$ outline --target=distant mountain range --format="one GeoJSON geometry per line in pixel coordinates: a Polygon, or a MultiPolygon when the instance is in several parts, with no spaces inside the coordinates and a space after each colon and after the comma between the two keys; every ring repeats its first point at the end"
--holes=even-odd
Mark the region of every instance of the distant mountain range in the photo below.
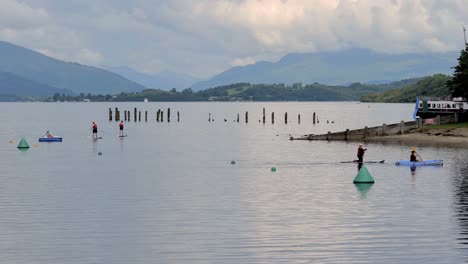
{"type": "MultiPolygon", "coordinates": [[[[34,82],[49,86],[45,90],[36,92],[40,94],[46,91],[50,88],[70,90],[76,93],[109,94],[115,94],[121,92],[138,92],[144,90],[144,86],[129,80],[117,74],[98,68],[70,62],[66,62],[52,58],[37,52],[6,42],[0,41],[0,72],[8,72],[26,80],[31,80],[30,85],[34,82]]],[[[33,86],[38,90],[45,86],[33,86]]],[[[9,85],[13,85],[13,78],[9,85]]],[[[24,81],[22,85],[27,85],[24,81]]]]}
{"type": "Polygon", "coordinates": [[[147,74],[139,72],[129,67],[125,66],[121,66],[119,67],[107,67],[107,70],[118,74],[130,80],[134,81],[143,85],[148,88],[167,90],[174,88],[178,90],[182,90],[189,87],[195,83],[200,81],[200,79],[194,77],[186,74],[177,73],[166,71],[156,74],[147,74]]]}
{"type": "Polygon", "coordinates": [[[198,82],[192,86],[192,90],[198,90],[241,82],[246,82],[256,84],[264,84],[283,83],[287,85],[299,82],[303,84],[320,83],[331,85],[342,85],[356,82],[378,84],[441,73],[448,74],[452,72],[451,67],[457,64],[458,52],[439,54],[383,54],[361,49],[350,49],[336,52],[308,53],[292,53],[285,56],[277,62],[267,62],[263,61],[245,66],[232,68],[205,81],[198,82]]]}
{"type": "Polygon", "coordinates": [[[5,72],[0,72],[0,98],[9,98],[24,97],[28,97],[33,96],[38,97],[51,95],[55,93],[66,94],[72,94],[72,91],[64,89],[59,89],[51,86],[26,79],[11,73],[5,72]]]}

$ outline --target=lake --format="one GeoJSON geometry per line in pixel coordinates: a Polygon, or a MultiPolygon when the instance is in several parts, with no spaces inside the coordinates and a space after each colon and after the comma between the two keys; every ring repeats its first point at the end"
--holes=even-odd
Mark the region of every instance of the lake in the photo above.
{"type": "Polygon", "coordinates": [[[462,263],[468,261],[468,152],[464,149],[440,146],[416,146],[419,154],[425,159],[444,159],[444,167],[420,167],[415,171],[394,165],[394,161],[409,158],[411,145],[368,143],[365,160],[386,160],[386,164],[370,164],[366,166],[375,180],[374,185],[355,185],[351,182],[357,173],[356,165],[339,163],[356,159],[357,142],[288,141],[289,135],[316,134],[411,120],[414,104],[372,104],[352,102],[297,102],[151,103],[0,103],[0,156],[4,163],[0,167],[0,258],[2,263],[363,263],[462,263]],[[118,138],[118,122],[108,122],[108,107],[126,110],[137,109],[149,112],[148,122],[126,122],[125,131],[129,137],[118,138]],[[65,138],[62,143],[38,143],[37,139],[47,131],[65,138]],[[156,123],[156,110],[171,107],[171,123],[156,123]],[[97,121],[101,140],[91,140],[91,121],[97,121]],[[24,136],[32,148],[21,152],[15,147],[24,136]],[[267,113],[267,124],[259,123],[264,106],[267,113]],[[314,125],[311,118],[316,111],[320,122],[314,125]],[[244,123],[244,113],[249,111],[249,123],[244,123]],[[275,124],[271,124],[271,111],[275,111],[275,124]],[[289,124],[284,123],[284,112],[288,112],[289,124]],[[233,122],[239,112],[241,123],[233,122]],[[176,121],[176,111],[180,112],[180,122],[176,121]],[[207,122],[210,113],[215,122],[207,122]],[[301,114],[301,125],[297,121],[297,114],[301,114]]]}

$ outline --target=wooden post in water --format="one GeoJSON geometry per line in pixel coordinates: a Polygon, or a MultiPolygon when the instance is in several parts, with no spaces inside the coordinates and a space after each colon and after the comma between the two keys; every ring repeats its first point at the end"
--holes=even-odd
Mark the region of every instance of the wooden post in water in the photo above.
{"type": "Polygon", "coordinates": [[[160,120],[160,109],[158,109],[156,113],[156,121],[159,122],[160,120]]]}
{"type": "Polygon", "coordinates": [[[109,121],[112,121],[112,110],[113,109],[109,108],[109,121]]]}
{"type": "Polygon", "coordinates": [[[400,122],[400,134],[404,134],[405,132],[405,124],[403,120],[400,122]]]}
{"type": "Polygon", "coordinates": [[[178,110],[177,112],[177,122],[181,121],[180,120],[180,115],[178,110]]]}
{"type": "Polygon", "coordinates": [[[118,121],[117,118],[118,113],[118,109],[119,108],[115,107],[115,119],[114,117],[115,121],[118,121]]]}
{"type": "Polygon", "coordinates": [[[208,121],[211,122],[211,113],[209,113],[209,117],[208,121]]]}
{"type": "Polygon", "coordinates": [[[134,122],[137,122],[137,109],[135,106],[134,111],[134,122]]]}
{"type": "Polygon", "coordinates": [[[264,125],[266,120],[265,113],[265,108],[263,108],[263,116],[262,121],[264,125]]]}
{"type": "Polygon", "coordinates": [[[382,128],[382,136],[385,136],[386,134],[386,125],[387,124],[383,123],[382,128]]]}
{"type": "Polygon", "coordinates": [[[285,124],[289,123],[288,122],[288,114],[286,111],[285,116],[285,124]]]}
{"type": "Polygon", "coordinates": [[[238,112],[237,115],[237,123],[239,123],[240,117],[238,112]]]}
{"type": "Polygon", "coordinates": [[[130,122],[131,120],[131,112],[129,109],[127,112],[127,121],[130,122]]]}
{"type": "Polygon", "coordinates": [[[124,121],[127,121],[127,112],[128,111],[124,110],[124,121]]]}
{"type": "Polygon", "coordinates": [[[348,139],[349,129],[346,129],[345,133],[344,134],[344,140],[347,141],[348,139]]]}
{"type": "Polygon", "coordinates": [[[163,122],[163,116],[164,118],[163,114],[164,114],[162,110],[160,113],[160,121],[163,122]]]}
{"type": "Polygon", "coordinates": [[[316,114],[314,111],[313,116],[313,125],[317,124],[316,123],[316,114]]]}
{"type": "Polygon", "coordinates": [[[273,111],[271,115],[271,121],[273,125],[275,121],[275,116],[273,111]]]}
{"type": "Polygon", "coordinates": [[[138,111],[138,119],[140,123],[141,121],[141,111],[138,111]]]}
{"type": "Polygon", "coordinates": [[[169,124],[170,120],[170,108],[168,108],[167,111],[167,121],[169,124]]]}
{"type": "Polygon", "coordinates": [[[120,112],[118,109],[116,112],[116,116],[115,121],[120,121],[120,112]]]}
{"type": "Polygon", "coordinates": [[[301,116],[302,115],[298,114],[298,124],[302,123],[301,122],[301,116]]]}
{"type": "Polygon", "coordinates": [[[145,111],[145,122],[147,122],[147,119],[148,111],[145,111]]]}
{"type": "Polygon", "coordinates": [[[326,140],[330,140],[331,138],[331,133],[329,130],[326,137],[326,140]]]}
{"type": "Polygon", "coordinates": [[[246,111],[245,114],[245,123],[248,123],[248,111],[246,111]]]}

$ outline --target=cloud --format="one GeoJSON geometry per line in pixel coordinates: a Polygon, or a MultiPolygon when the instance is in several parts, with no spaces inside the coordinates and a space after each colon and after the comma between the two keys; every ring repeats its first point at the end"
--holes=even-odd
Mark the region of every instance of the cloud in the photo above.
{"type": "Polygon", "coordinates": [[[354,48],[360,48],[389,53],[434,53],[460,50],[463,44],[461,25],[468,25],[468,11],[465,0],[240,0],[161,0],[157,1],[93,0],[67,1],[45,0],[0,0],[0,38],[34,49],[43,50],[70,61],[88,62],[94,65],[126,65],[148,72],[155,72],[165,70],[190,73],[200,77],[205,77],[221,72],[234,65],[243,65],[262,60],[275,60],[291,52],[316,52],[354,48]]]}

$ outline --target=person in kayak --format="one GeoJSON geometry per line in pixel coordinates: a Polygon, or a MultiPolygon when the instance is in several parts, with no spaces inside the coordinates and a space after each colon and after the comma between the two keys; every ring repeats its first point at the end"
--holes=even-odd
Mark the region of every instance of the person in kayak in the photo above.
{"type": "Polygon", "coordinates": [[[93,121],[92,124],[93,124],[92,127],[93,138],[96,139],[97,139],[97,123],[93,121]]]}
{"type": "Polygon", "coordinates": [[[53,137],[52,133],[51,135],[49,131],[47,131],[45,135],[47,138],[52,138],[53,137]]]}
{"type": "Polygon", "coordinates": [[[417,156],[416,155],[416,150],[411,150],[410,161],[413,162],[417,162],[419,161],[417,156]]]}
{"type": "Polygon", "coordinates": [[[363,158],[364,154],[367,149],[366,150],[363,146],[363,144],[359,144],[359,146],[357,152],[357,158],[358,158],[357,162],[361,163],[363,162],[363,158]]]}
{"type": "Polygon", "coordinates": [[[123,130],[124,128],[124,123],[122,120],[119,124],[119,134],[120,136],[124,136],[123,130]]]}

